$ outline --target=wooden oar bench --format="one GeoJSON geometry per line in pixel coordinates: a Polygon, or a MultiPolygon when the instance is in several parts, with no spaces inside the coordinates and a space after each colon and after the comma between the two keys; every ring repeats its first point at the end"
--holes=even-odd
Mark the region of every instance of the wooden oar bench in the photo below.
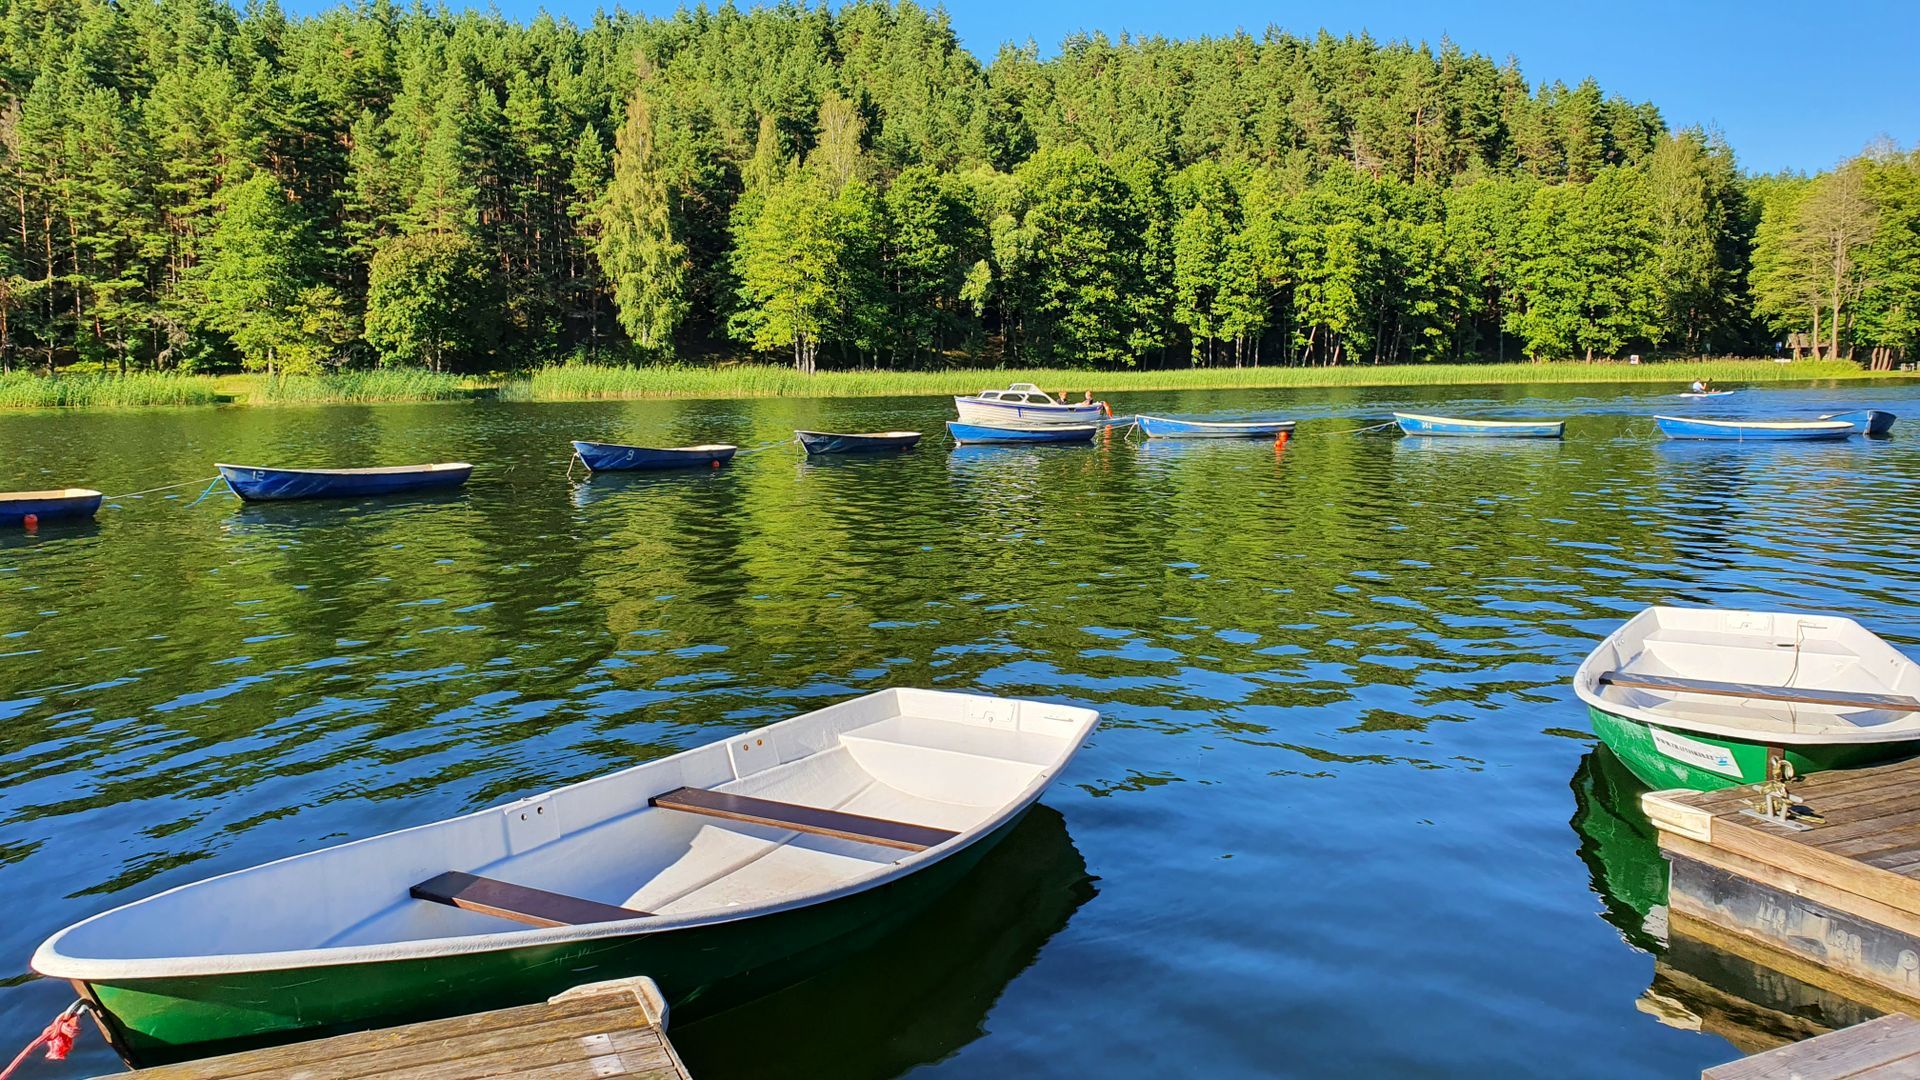
{"type": "Polygon", "coordinates": [[[646,917],[651,913],[598,902],[456,871],[449,871],[409,888],[412,897],[541,927],[549,927],[615,921],[646,917]]]}
{"type": "Polygon", "coordinates": [[[1890,709],[1909,712],[1920,712],[1920,699],[1905,695],[1829,690],[1816,688],[1776,687],[1759,684],[1733,683],[1669,676],[1611,671],[1598,676],[1598,683],[1627,688],[1691,693],[1749,699],[1846,707],[1890,709]]]}
{"type": "MultiPolygon", "coordinates": [[[[959,834],[950,830],[748,796],[684,787],[650,798],[650,805],[658,808],[792,830],[911,851],[925,850],[959,834]]],[[[459,871],[448,871],[408,889],[411,897],[540,927],[574,925],[648,917],[652,913],[570,896],[459,871]]]]}
{"type": "Polygon", "coordinates": [[[844,839],[911,851],[929,849],[959,834],[950,830],[736,794],[686,787],[682,787],[650,799],[654,807],[844,839]]]}

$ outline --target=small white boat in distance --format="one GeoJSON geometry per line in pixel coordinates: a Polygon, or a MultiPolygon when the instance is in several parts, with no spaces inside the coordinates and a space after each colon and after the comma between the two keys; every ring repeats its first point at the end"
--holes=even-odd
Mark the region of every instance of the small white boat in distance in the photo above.
{"type": "Polygon", "coordinates": [[[974,396],[959,396],[954,399],[958,418],[963,423],[991,427],[1031,427],[1057,425],[1081,425],[1097,423],[1111,413],[1105,402],[1069,404],[1055,399],[1030,383],[1016,383],[1004,390],[984,390],[974,396]]]}
{"type": "Polygon", "coordinates": [[[888,689],[502,806],[307,853],[178,887],[92,917],[54,935],[34,955],[35,971],[81,983],[128,1055],[192,1056],[187,1049],[349,1025],[383,1026],[396,1017],[469,1012],[482,1002],[540,1001],[592,970],[596,979],[648,972],[676,1002],[735,975],[822,947],[930,901],[1008,832],[1088,738],[1099,714],[1079,707],[918,689],[888,689]]]}
{"type": "Polygon", "coordinates": [[[1920,752],[1920,666],[1854,621],[1840,617],[1654,606],[1630,619],[1599,644],[1575,672],[1575,691],[1588,706],[1596,734],[1644,781],[1653,786],[1707,789],[1764,781],[1770,756],[1784,756],[1799,774],[1863,765],[1920,752]]]}

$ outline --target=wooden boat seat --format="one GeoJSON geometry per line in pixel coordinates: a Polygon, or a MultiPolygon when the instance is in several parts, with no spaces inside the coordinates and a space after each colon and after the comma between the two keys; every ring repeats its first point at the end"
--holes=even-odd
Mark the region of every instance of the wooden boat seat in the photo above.
{"type": "Polygon", "coordinates": [[[1610,671],[1600,675],[1597,682],[1627,688],[1674,692],[1681,692],[1796,703],[1920,712],[1920,699],[1905,695],[1829,690],[1813,688],[1773,687],[1760,684],[1733,683],[1669,676],[1610,671]]]}
{"type": "Polygon", "coordinates": [[[650,805],[659,808],[774,827],[912,851],[933,847],[958,835],[955,831],[761,798],[683,786],[650,799],[650,805]]]}
{"type": "Polygon", "coordinates": [[[449,871],[411,887],[408,892],[412,897],[541,927],[548,927],[617,921],[645,917],[652,913],[607,904],[456,871],[449,871]]]}

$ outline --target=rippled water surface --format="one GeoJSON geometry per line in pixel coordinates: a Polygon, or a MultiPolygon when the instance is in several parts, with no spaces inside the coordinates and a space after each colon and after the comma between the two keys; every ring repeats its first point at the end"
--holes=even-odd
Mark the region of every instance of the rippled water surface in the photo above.
{"type": "MultiPolygon", "coordinates": [[[[24,1044],[72,994],[25,974],[35,944],[78,918],[192,879],[533,793],[884,686],[910,684],[1057,700],[1099,708],[1106,722],[1009,842],[937,907],[877,947],[755,1006],[679,1026],[675,1037],[701,1080],[765,1076],[1487,1075],[1684,1076],[1766,1040],[1715,1022],[1704,991],[1732,962],[1664,934],[1664,878],[1624,771],[1594,745],[1567,678],[1594,640],[1649,602],[1820,610],[1855,616],[1909,652],[1920,643],[1915,584],[1920,435],[1803,446],[1662,444],[1654,411],[1782,417],[1877,405],[1920,418],[1920,394],[1900,386],[1749,390],[1711,403],[1598,387],[1131,395],[1115,409],[1198,416],[1264,411],[1304,420],[1291,446],[1104,440],[1091,448],[952,449],[940,434],[906,457],[804,462],[785,438],[793,428],[939,430],[941,399],[226,409],[0,416],[0,489],[87,485],[114,493],[212,475],[212,460],[338,465],[467,459],[478,466],[465,492],[420,501],[244,507],[191,487],[110,504],[94,526],[0,536],[0,977],[0,1046],[24,1044]],[[751,450],[720,471],[568,481],[565,443],[576,436],[658,444],[731,440],[751,450]],[[1564,443],[1447,442],[1348,432],[1401,405],[1472,416],[1568,416],[1564,443]]],[[[114,1064],[90,1031],[65,1076],[114,1064]]],[[[1801,1004],[1776,1025],[1846,1019],[1842,1006],[1801,1004]]]]}

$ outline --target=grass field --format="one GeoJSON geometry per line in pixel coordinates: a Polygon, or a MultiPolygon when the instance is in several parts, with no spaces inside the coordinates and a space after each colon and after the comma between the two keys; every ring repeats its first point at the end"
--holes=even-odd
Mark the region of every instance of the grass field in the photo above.
{"type": "Polygon", "coordinates": [[[747,364],[709,367],[670,365],[637,368],[555,366],[503,384],[499,397],[519,401],[566,401],[652,397],[891,396],[963,394],[1025,381],[1051,391],[1066,393],[1238,388],[1411,386],[1564,383],[1683,383],[1700,376],[1724,385],[1873,377],[1855,365],[1844,361],[1779,364],[1764,360],[1714,360],[1658,363],[1441,364],[1311,368],[1269,367],[1184,369],[1160,371],[1100,371],[1012,369],[966,369],[938,372],[853,371],[820,373],[809,378],[779,366],[747,364]]]}
{"type": "Polygon", "coordinates": [[[309,376],[135,374],[44,377],[28,373],[0,374],[0,408],[121,407],[197,405],[227,402],[258,406],[437,401],[489,396],[511,401],[546,402],[644,398],[846,397],[960,394],[1027,381],[1057,393],[1253,388],[1480,385],[1559,383],[1683,383],[1700,376],[1728,386],[1771,382],[1891,377],[1837,361],[1777,364],[1767,360],[1720,360],[1649,363],[1439,364],[1315,368],[1269,367],[1102,371],[1044,369],[959,369],[944,371],[835,371],[804,377],[784,366],[755,364],[694,365],[670,364],[645,367],[557,366],[500,381],[403,368],[309,376]]]}

